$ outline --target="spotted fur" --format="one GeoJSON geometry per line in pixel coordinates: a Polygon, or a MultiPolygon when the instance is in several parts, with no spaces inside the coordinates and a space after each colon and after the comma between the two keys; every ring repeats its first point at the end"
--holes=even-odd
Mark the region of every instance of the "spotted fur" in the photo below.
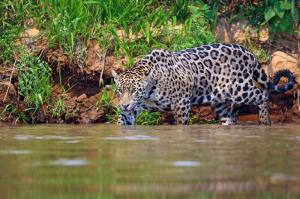
{"type": "Polygon", "coordinates": [[[189,118],[191,106],[202,104],[210,104],[215,110],[218,117],[227,124],[232,124],[236,123],[235,112],[236,108],[242,105],[255,105],[259,106],[259,120],[261,124],[270,125],[268,105],[269,98],[268,93],[269,90],[274,90],[282,93],[292,88],[295,83],[295,79],[293,75],[290,71],[280,71],[276,76],[275,82],[271,82],[268,78],[261,65],[253,54],[245,48],[241,46],[233,44],[210,44],[174,52],[164,50],[154,50],[139,61],[131,68],[118,75],[113,70],[113,75],[117,86],[120,97],[120,107],[122,111],[121,116],[119,120],[120,124],[130,125],[134,124],[137,114],[143,109],[154,111],[172,111],[178,124],[187,124],[189,118]],[[281,76],[289,77],[289,82],[284,86],[276,86],[281,76]],[[259,83],[261,88],[256,87],[253,80],[259,83]]]}

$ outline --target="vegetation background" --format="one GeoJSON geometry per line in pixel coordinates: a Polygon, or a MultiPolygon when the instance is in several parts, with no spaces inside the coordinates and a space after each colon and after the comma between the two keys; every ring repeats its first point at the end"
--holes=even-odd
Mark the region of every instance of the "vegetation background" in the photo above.
{"type": "MultiPolygon", "coordinates": [[[[243,44],[253,51],[263,63],[269,62],[271,53],[278,48],[292,54],[298,53],[300,32],[299,23],[299,2],[295,0],[222,0],[218,1],[206,0],[174,0],[170,1],[158,0],[2,0],[0,4],[0,104],[1,120],[10,122],[41,123],[49,122],[66,123],[89,123],[115,121],[120,111],[116,108],[117,100],[114,94],[114,87],[110,74],[111,68],[120,71],[132,66],[135,61],[155,48],[167,48],[171,50],[177,50],[215,42],[224,42],[224,38],[218,36],[218,31],[225,19],[225,27],[240,21],[247,21],[247,26],[252,28],[248,31],[244,31],[244,39],[240,41],[235,41],[243,44]],[[276,46],[277,39],[283,36],[292,38],[297,47],[276,46]],[[260,40],[260,34],[262,29],[267,29],[267,40],[260,40]]],[[[164,117],[159,113],[142,112],[137,121],[138,124],[160,124],[164,117]]],[[[202,121],[196,115],[191,117],[191,123],[198,123],[202,121]]],[[[206,122],[215,122],[213,118],[205,118],[206,122]]]]}

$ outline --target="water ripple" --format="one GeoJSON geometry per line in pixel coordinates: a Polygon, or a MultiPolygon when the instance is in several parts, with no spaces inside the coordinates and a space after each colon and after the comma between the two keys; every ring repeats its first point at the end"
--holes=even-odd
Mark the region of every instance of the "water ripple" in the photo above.
{"type": "Polygon", "coordinates": [[[25,135],[16,135],[15,138],[17,140],[27,140],[31,138],[33,136],[25,135]]]}
{"type": "Polygon", "coordinates": [[[30,154],[33,152],[29,150],[2,150],[1,149],[0,154],[8,154],[19,155],[30,154]]]}
{"type": "Polygon", "coordinates": [[[132,141],[141,140],[159,140],[159,138],[157,137],[148,136],[144,135],[136,135],[132,136],[128,136],[112,137],[106,137],[103,139],[108,140],[128,140],[132,141]]]}

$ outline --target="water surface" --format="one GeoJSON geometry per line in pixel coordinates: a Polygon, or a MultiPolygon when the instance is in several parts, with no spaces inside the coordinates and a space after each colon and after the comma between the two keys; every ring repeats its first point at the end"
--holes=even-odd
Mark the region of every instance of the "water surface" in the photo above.
{"type": "Polygon", "coordinates": [[[300,126],[290,125],[266,127],[260,126],[243,126],[225,127],[217,125],[178,126],[124,127],[108,125],[77,126],[57,125],[38,125],[13,127],[1,126],[0,131],[0,199],[24,198],[33,199],[68,198],[72,199],[95,198],[99,199],[126,198],[211,198],[246,199],[260,198],[264,199],[283,198],[300,198],[300,126]]]}

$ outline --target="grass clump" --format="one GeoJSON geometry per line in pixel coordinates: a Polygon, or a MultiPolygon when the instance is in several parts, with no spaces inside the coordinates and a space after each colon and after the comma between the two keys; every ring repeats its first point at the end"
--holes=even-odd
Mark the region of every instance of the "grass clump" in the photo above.
{"type": "Polygon", "coordinates": [[[24,0],[16,1],[8,0],[4,0],[0,2],[0,59],[0,63],[7,65],[14,63],[15,55],[18,54],[18,49],[15,45],[15,40],[19,37],[21,32],[25,29],[27,25],[27,21],[32,18],[38,18],[35,16],[39,16],[37,13],[37,5],[34,1],[24,0]]]}
{"type": "Polygon", "coordinates": [[[15,118],[15,122],[35,123],[40,111],[46,112],[52,91],[51,74],[51,70],[47,63],[43,61],[38,57],[29,54],[25,52],[21,52],[20,59],[16,64],[18,84],[18,100],[6,105],[1,115],[1,119],[10,118],[15,118]]]}
{"type": "Polygon", "coordinates": [[[62,95],[57,98],[54,103],[54,104],[51,105],[51,109],[50,111],[54,119],[59,119],[59,118],[68,123],[68,122],[72,121],[72,118],[74,118],[76,114],[77,110],[70,109],[66,103],[64,102],[67,100],[66,96],[65,98],[63,93],[62,95]]]}
{"type": "Polygon", "coordinates": [[[108,90],[103,90],[97,103],[96,102],[96,107],[100,107],[100,105],[104,106],[106,108],[111,108],[113,106],[112,99],[108,90]]]}
{"type": "Polygon", "coordinates": [[[144,110],[137,116],[136,120],[136,124],[139,125],[158,125],[161,119],[161,114],[158,112],[151,112],[144,110]]]}
{"type": "Polygon", "coordinates": [[[121,112],[120,108],[118,107],[114,107],[113,106],[112,113],[106,114],[106,116],[105,116],[108,122],[113,123],[117,123],[118,120],[120,116],[121,112]]]}
{"type": "Polygon", "coordinates": [[[51,70],[47,63],[43,61],[38,57],[27,53],[22,51],[20,55],[20,60],[16,64],[18,84],[18,100],[6,105],[4,109],[1,114],[1,119],[10,118],[15,118],[15,122],[35,123],[38,115],[40,111],[47,111],[47,107],[50,99],[53,88],[51,81],[51,70]]]}
{"type": "Polygon", "coordinates": [[[0,120],[7,120],[9,118],[14,118],[14,123],[22,122],[27,123],[29,123],[31,119],[30,120],[30,115],[29,117],[26,111],[25,111],[19,106],[13,103],[11,103],[6,105],[0,115],[0,120]]]}
{"type": "MultiPolygon", "coordinates": [[[[51,47],[60,46],[69,57],[77,56],[78,49],[84,50],[90,39],[97,39],[104,51],[113,52],[116,57],[122,57],[126,56],[128,61],[125,65],[130,67],[134,62],[134,58],[148,53],[154,48],[167,48],[176,50],[206,43],[210,43],[214,40],[210,29],[216,18],[216,14],[215,9],[211,9],[207,4],[202,1],[176,1],[171,3],[167,1],[143,0],[104,0],[100,1],[66,0],[16,1],[9,0],[5,0],[0,4],[1,18],[6,31],[16,26],[20,29],[26,29],[26,23],[30,18],[34,26],[45,31],[48,36],[48,41],[51,47]]],[[[17,32],[12,33],[1,34],[0,45],[0,49],[7,49],[7,52],[3,54],[2,62],[12,55],[12,42],[17,32]]]]}
{"type": "Polygon", "coordinates": [[[106,113],[105,117],[108,122],[112,123],[116,123],[121,113],[121,109],[120,111],[119,107],[115,107],[113,104],[113,98],[115,94],[115,90],[113,87],[112,90],[106,89],[104,89],[99,97],[98,101],[96,103],[96,108],[97,112],[100,108],[104,108],[104,110],[106,113]]]}
{"type": "MultiPolygon", "coordinates": [[[[159,2],[154,0],[109,0],[95,1],[73,0],[52,0],[30,1],[17,1],[5,0],[5,4],[8,8],[12,7],[12,13],[18,13],[23,14],[23,20],[20,15],[14,16],[18,21],[19,24],[23,24],[26,19],[32,18],[36,26],[41,29],[44,29],[48,36],[50,47],[61,46],[65,53],[71,57],[75,52],[78,46],[78,41],[82,42],[86,45],[90,39],[97,39],[103,48],[112,50],[116,56],[128,56],[128,61],[127,65],[132,65],[134,57],[148,53],[152,48],[164,48],[179,49],[180,36],[185,36],[188,40],[186,46],[202,44],[198,42],[203,39],[202,43],[207,43],[206,38],[197,34],[210,29],[209,22],[215,17],[211,17],[213,12],[208,5],[201,1],[177,1],[170,3],[166,1],[159,2]],[[175,27],[185,24],[185,28],[179,30],[175,27]],[[198,39],[194,42],[190,41],[193,37],[198,39]],[[198,25],[195,30],[194,26],[195,21],[198,25]],[[28,12],[23,8],[27,8],[28,12]],[[203,26],[201,30],[199,26],[203,26]],[[196,34],[189,34],[196,32],[196,34]]],[[[210,38],[210,32],[207,37],[210,38]]]]}
{"type": "Polygon", "coordinates": [[[201,45],[208,44],[212,43],[216,41],[216,39],[212,31],[211,32],[212,27],[216,24],[217,16],[217,10],[212,8],[203,2],[199,1],[192,5],[188,6],[190,14],[190,18],[187,19],[184,24],[183,29],[179,34],[175,34],[171,47],[172,49],[177,50],[193,47],[201,45]]]}
{"type": "Polygon", "coordinates": [[[13,29],[2,31],[0,31],[0,63],[3,63],[4,65],[13,64],[14,60],[15,51],[15,47],[13,44],[17,34],[19,33],[19,30],[15,28],[11,28],[13,29]]]}
{"type": "Polygon", "coordinates": [[[18,89],[19,93],[29,105],[33,107],[34,111],[37,111],[43,103],[47,103],[52,92],[53,88],[51,81],[51,70],[48,64],[40,59],[39,57],[33,56],[26,53],[22,53],[20,61],[17,65],[18,77],[18,89]]]}
{"type": "Polygon", "coordinates": [[[63,116],[67,111],[67,107],[65,103],[63,98],[62,97],[58,97],[58,100],[57,98],[51,110],[53,118],[59,118],[63,116]]]}

